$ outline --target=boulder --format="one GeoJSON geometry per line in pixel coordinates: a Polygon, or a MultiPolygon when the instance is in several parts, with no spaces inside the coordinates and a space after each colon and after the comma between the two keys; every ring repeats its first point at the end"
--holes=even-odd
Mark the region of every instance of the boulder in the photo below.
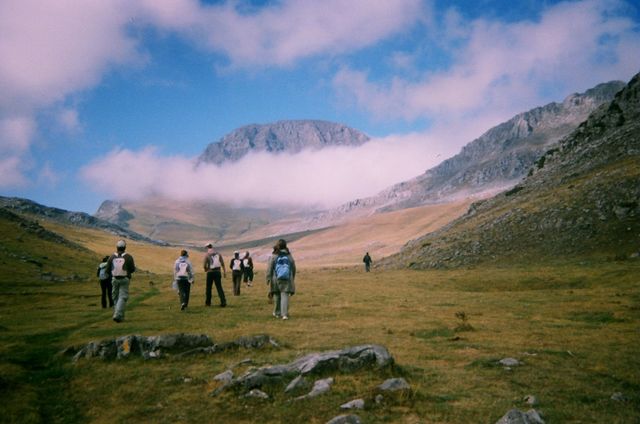
{"type": "Polygon", "coordinates": [[[392,378],[386,380],[376,388],[380,392],[392,392],[411,391],[411,387],[404,378],[392,378]]]}
{"type": "Polygon", "coordinates": [[[330,376],[329,378],[318,380],[314,383],[312,390],[306,395],[295,398],[295,400],[300,400],[312,398],[316,397],[329,391],[334,381],[330,376]]]}
{"type": "Polygon", "coordinates": [[[316,374],[323,374],[335,372],[351,372],[368,367],[382,368],[393,364],[393,359],[385,347],[378,345],[363,345],[339,350],[308,354],[289,363],[264,367],[249,371],[237,379],[236,383],[248,389],[259,387],[265,384],[280,382],[284,379],[292,378],[299,375],[316,374]]]}
{"type": "Polygon", "coordinates": [[[512,367],[521,365],[522,363],[518,360],[514,358],[509,358],[511,357],[507,358],[504,358],[499,361],[499,363],[505,367],[512,367]]]}
{"type": "Polygon", "coordinates": [[[340,415],[335,417],[326,423],[327,424],[362,424],[362,422],[360,418],[356,415],[350,414],[352,415],[340,415]]]}
{"type": "Polygon", "coordinates": [[[365,401],[362,399],[355,399],[353,400],[348,402],[340,406],[341,409],[364,409],[365,407],[365,401]]]}
{"type": "Polygon", "coordinates": [[[308,382],[304,376],[300,375],[299,375],[291,381],[287,386],[285,389],[285,393],[293,393],[304,390],[309,386],[308,382]]]}
{"type": "Polygon", "coordinates": [[[534,409],[529,410],[525,413],[517,409],[512,409],[505,414],[501,419],[496,422],[496,424],[544,424],[544,420],[540,416],[538,412],[534,409]]]}

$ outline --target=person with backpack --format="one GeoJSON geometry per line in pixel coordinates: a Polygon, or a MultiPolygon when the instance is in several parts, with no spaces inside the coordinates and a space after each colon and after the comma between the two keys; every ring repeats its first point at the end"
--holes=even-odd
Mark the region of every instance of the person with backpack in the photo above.
{"type": "Polygon", "coordinates": [[[244,272],[244,268],[243,261],[240,259],[238,251],[234,251],[234,257],[230,263],[230,269],[232,270],[233,292],[234,296],[240,295],[240,291],[242,278],[244,272]]]}
{"type": "Polygon", "coordinates": [[[116,245],[116,252],[110,256],[107,262],[107,268],[112,279],[114,307],[113,320],[118,323],[124,321],[125,308],[129,295],[129,287],[132,274],[136,271],[135,263],[133,258],[129,253],[125,253],[127,243],[123,240],[119,240],[116,245]]]}
{"type": "Polygon", "coordinates": [[[221,254],[214,249],[212,243],[208,243],[205,247],[208,249],[204,257],[204,270],[206,274],[205,306],[211,306],[212,288],[213,282],[215,284],[221,307],[226,307],[226,299],[222,284],[222,277],[226,278],[226,269],[224,264],[224,260],[221,254]]]}
{"type": "Polygon", "coordinates": [[[105,256],[102,260],[97,269],[97,275],[101,289],[101,304],[103,309],[107,307],[107,298],[108,300],[108,305],[111,309],[113,306],[112,288],[111,277],[107,268],[107,263],[109,259],[109,256],[105,256]]]}
{"type": "Polygon", "coordinates": [[[191,286],[194,282],[194,277],[193,268],[189,258],[188,252],[186,250],[182,250],[179,258],[175,261],[173,269],[174,281],[177,285],[182,311],[186,310],[189,302],[190,292],[191,286]]]}
{"type": "Polygon", "coordinates": [[[253,268],[253,262],[249,251],[246,251],[244,256],[242,260],[243,262],[243,280],[247,287],[251,287],[254,275],[253,268]]]}
{"type": "Polygon", "coordinates": [[[370,272],[370,266],[372,262],[372,259],[368,252],[367,251],[364,257],[363,256],[363,261],[365,265],[365,272],[370,272]]]}
{"type": "Polygon", "coordinates": [[[273,252],[269,259],[267,267],[266,279],[270,292],[273,296],[274,304],[273,316],[285,320],[289,320],[289,298],[295,294],[295,279],[296,269],[295,262],[288,248],[285,240],[280,239],[274,247],[273,252]]]}

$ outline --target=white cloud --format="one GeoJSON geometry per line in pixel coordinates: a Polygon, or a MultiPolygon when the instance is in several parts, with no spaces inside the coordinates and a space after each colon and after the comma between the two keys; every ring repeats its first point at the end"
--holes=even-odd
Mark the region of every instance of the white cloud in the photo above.
{"type": "Polygon", "coordinates": [[[445,14],[443,28],[448,31],[443,33],[440,42],[447,42],[451,29],[455,28],[449,49],[453,64],[445,70],[425,73],[418,82],[396,77],[385,83],[372,83],[366,71],[345,67],[334,76],[334,88],[362,108],[380,117],[392,117],[410,120],[426,117],[435,121],[442,127],[447,126],[458,129],[470,122],[484,121],[493,125],[518,113],[552,100],[561,100],[563,96],[575,91],[581,91],[598,83],[617,78],[627,80],[640,69],[640,35],[634,22],[624,15],[624,3],[614,0],[588,0],[580,2],[566,2],[546,9],[539,20],[510,23],[480,19],[469,22],[461,22],[462,17],[453,10],[445,14]],[[561,97],[551,99],[544,88],[554,86],[561,97]]]}
{"type": "Polygon", "coordinates": [[[359,147],[342,147],[328,148],[318,151],[303,151],[297,154],[284,154],[252,153],[237,162],[221,165],[201,165],[196,168],[193,159],[179,156],[163,156],[157,149],[150,147],[139,151],[117,150],[83,168],[81,174],[84,181],[106,198],[127,199],[140,199],[150,195],[157,195],[178,200],[210,200],[256,206],[287,204],[332,207],[357,198],[373,195],[395,183],[407,180],[425,171],[425,166],[436,164],[452,153],[445,149],[437,150],[434,143],[418,134],[373,140],[359,147]]]}

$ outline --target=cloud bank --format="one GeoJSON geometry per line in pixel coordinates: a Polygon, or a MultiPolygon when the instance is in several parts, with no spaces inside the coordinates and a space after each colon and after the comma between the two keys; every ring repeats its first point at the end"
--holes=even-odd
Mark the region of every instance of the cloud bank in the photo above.
{"type": "Polygon", "coordinates": [[[122,149],[113,151],[103,159],[88,165],[82,169],[81,173],[85,181],[105,197],[126,200],[137,200],[149,196],[159,196],[180,201],[217,201],[239,205],[256,207],[286,205],[299,206],[334,207],[359,197],[363,197],[377,193],[392,184],[406,180],[424,171],[426,164],[436,165],[449,152],[432,150],[421,136],[398,139],[377,139],[357,147],[332,147],[317,151],[304,150],[296,154],[251,153],[237,162],[224,164],[220,166],[206,164],[194,167],[195,159],[179,156],[168,156],[151,147],[138,151],[122,149]]]}

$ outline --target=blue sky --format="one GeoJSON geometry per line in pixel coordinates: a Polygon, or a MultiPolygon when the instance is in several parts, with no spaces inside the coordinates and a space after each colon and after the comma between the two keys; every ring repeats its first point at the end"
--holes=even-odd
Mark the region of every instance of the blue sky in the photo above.
{"type": "Polygon", "coordinates": [[[454,153],[484,131],[518,113],[613,79],[627,80],[640,70],[640,11],[636,2],[619,0],[549,1],[310,0],[256,1],[140,0],[0,0],[0,195],[25,197],[48,205],[93,213],[104,199],[138,199],[155,194],[182,201],[207,199],[244,204],[268,205],[294,199],[296,203],[326,207],[373,194],[393,184],[414,177],[454,153]],[[321,119],[342,123],[368,133],[374,140],[356,149],[339,148],[277,157],[255,154],[232,166],[193,168],[193,161],[209,143],[246,124],[265,123],[287,119],[321,119]],[[277,168],[287,200],[262,189],[277,168]]]}

